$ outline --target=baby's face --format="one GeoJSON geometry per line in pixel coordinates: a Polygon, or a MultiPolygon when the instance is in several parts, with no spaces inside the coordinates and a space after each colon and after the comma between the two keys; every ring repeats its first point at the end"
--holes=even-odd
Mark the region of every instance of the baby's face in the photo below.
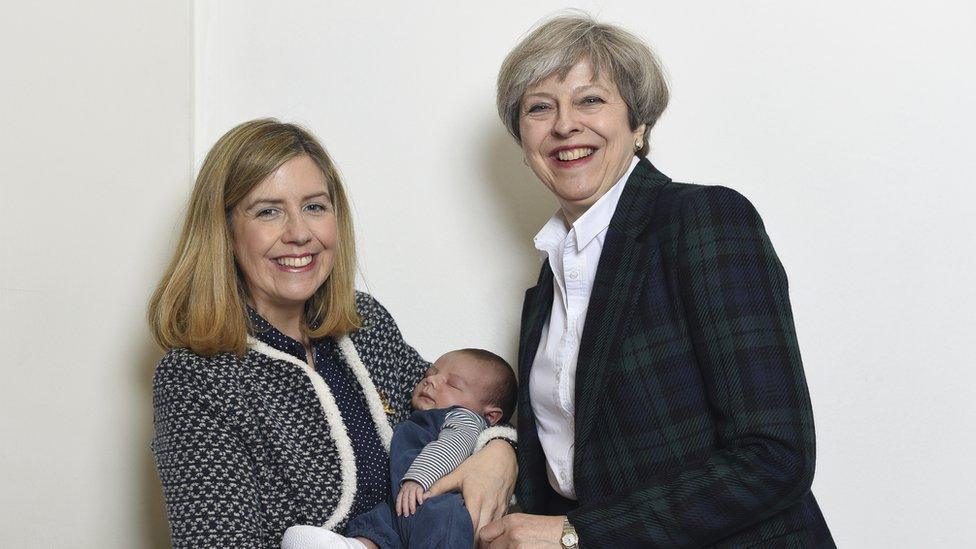
{"type": "Polygon", "coordinates": [[[458,353],[447,353],[434,362],[412,394],[412,404],[415,410],[425,410],[443,408],[459,405],[481,415],[485,405],[483,396],[487,394],[489,386],[483,374],[479,373],[476,362],[458,353]]]}

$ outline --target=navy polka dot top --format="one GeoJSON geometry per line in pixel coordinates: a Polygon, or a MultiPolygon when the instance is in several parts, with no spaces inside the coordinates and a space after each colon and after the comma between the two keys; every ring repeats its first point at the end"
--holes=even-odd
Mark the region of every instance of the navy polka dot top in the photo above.
{"type": "MultiPolygon", "coordinates": [[[[353,373],[341,358],[338,347],[333,339],[326,338],[312,342],[315,370],[323,379],[333,394],[352,443],[355,458],[357,487],[350,516],[356,516],[370,510],[385,499],[390,490],[389,483],[389,456],[383,447],[369,411],[364,395],[353,373]]],[[[248,306],[248,312],[255,337],[274,348],[307,363],[306,352],[302,344],[276,329],[253,309],[248,306]]]]}

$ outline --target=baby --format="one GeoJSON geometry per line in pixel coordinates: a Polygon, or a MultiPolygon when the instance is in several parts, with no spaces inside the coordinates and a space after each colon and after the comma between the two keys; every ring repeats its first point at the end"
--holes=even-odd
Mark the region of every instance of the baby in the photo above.
{"type": "Polygon", "coordinates": [[[454,492],[428,498],[424,495],[433,483],[456,468],[473,452],[477,438],[484,429],[510,417],[514,409],[516,397],[516,379],[510,366],[499,355],[480,349],[462,349],[445,354],[435,361],[413,392],[411,400],[414,411],[409,418],[395,427],[390,450],[391,496],[390,504],[382,503],[369,512],[351,519],[347,529],[347,537],[314,526],[295,526],[287,529],[282,542],[282,549],[310,549],[320,547],[371,548],[438,547],[471,549],[474,541],[473,525],[459,493],[454,492]]]}

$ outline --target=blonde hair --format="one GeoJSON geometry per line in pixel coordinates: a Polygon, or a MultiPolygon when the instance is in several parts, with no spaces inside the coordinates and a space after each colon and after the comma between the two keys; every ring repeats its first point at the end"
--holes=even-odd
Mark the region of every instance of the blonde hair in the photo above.
{"type": "Polygon", "coordinates": [[[575,65],[584,59],[589,61],[596,77],[606,69],[627,106],[630,128],[635,131],[642,123],[646,125],[643,137],[643,146],[636,154],[646,156],[649,149],[647,137],[651,129],[665,109],[669,99],[668,85],[660,62],[648,46],[636,36],[621,27],[598,22],[584,11],[571,10],[544,21],[519,42],[503,61],[497,80],[496,104],[498,113],[508,132],[521,144],[519,124],[521,99],[527,89],[554,74],[564,78],[575,65]]]}
{"type": "Polygon", "coordinates": [[[149,302],[148,319],[151,331],[157,343],[164,348],[186,347],[203,357],[226,351],[241,355],[246,352],[249,327],[246,311],[246,289],[236,267],[229,225],[230,212],[258,184],[288,160],[303,155],[310,157],[324,173],[337,220],[338,242],[333,269],[326,281],[306,303],[301,330],[311,338],[339,336],[360,328],[360,319],[356,311],[354,283],[356,265],[353,227],[347,198],[338,172],[328,154],[311,133],[297,125],[282,123],[274,119],[257,119],[240,124],[223,135],[208,153],[197,177],[189,202],[183,227],[175,253],[149,302]]]}

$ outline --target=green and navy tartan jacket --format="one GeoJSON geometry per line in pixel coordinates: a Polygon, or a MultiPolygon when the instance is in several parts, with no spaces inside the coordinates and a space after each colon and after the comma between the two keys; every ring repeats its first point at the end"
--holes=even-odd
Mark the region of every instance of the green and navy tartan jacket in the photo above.
{"type": "Polygon", "coordinates": [[[516,492],[523,511],[535,514],[566,514],[579,533],[581,547],[834,547],[834,543],[810,488],[814,472],[815,449],[813,417],[789,304],[786,276],[755,209],[743,196],[727,188],[674,183],[643,158],[631,173],[609,226],[585,320],[577,364],[574,479],[578,501],[564,500],[550,487],[530,401],[529,374],[553,299],[553,273],[545,261],[537,285],[525,293],[519,348],[519,471],[516,492]]]}

